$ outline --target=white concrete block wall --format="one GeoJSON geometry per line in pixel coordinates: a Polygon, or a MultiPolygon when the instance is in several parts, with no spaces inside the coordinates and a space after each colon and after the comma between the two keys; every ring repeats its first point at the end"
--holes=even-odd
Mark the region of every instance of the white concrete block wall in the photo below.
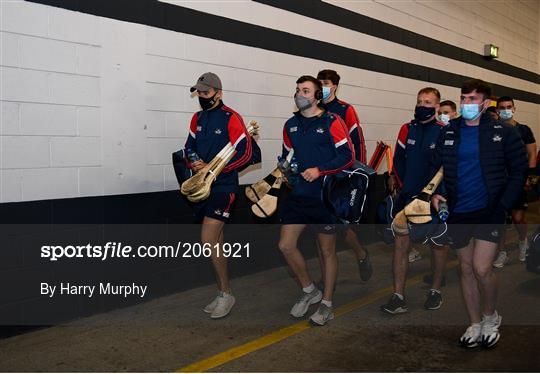
{"type": "MultiPolygon", "coordinates": [[[[417,91],[430,83],[376,73],[365,70],[113,20],[17,0],[2,3],[0,70],[1,78],[0,173],[0,202],[7,202],[160,191],[178,189],[171,162],[171,152],[183,147],[192,113],[198,110],[197,99],[190,96],[189,89],[199,75],[207,71],[214,71],[223,79],[225,103],[240,113],[246,121],[253,119],[261,123],[259,141],[263,156],[262,165],[250,168],[241,174],[241,183],[250,183],[264,177],[274,166],[281,147],[282,126],[294,109],[293,97],[296,77],[326,68],[337,69],[342,77],[339,96],[355,106],[363,126],[370,158],[378,139],[394,145],[400,125],[412,118],[417,91]]],[[[468,2],[328,1],[337,5],[479,53],[487,41],[501,46],[501,60],[538,73],[538,6],[533,2],[509,2],[511,9],[502,11],[490,2],[468,2]]],[[[538,93],[539,85],[403,46],[261,4],[250,2],[183,2],[179,5],[384,56],[466,75],[474,75],[506,86],[538,93]]],[[[530,124],[539,138],[540,105],[517,101],[517,119],[530,124]]],[[[459,89],[438,85],[444,99],[458,100],[459,89]]]]}

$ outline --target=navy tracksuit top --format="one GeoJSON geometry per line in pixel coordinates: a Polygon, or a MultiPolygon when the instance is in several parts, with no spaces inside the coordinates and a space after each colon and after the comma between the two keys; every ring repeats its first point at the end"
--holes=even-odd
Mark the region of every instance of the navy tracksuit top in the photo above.
{"type": "Polygon", "coordinates": [[[252,149],[251,142],[251,138],[248,133],[241,116],[233,110],[221,102],[216,108],[200,111],[194,114],[192,118],[188,137],[185,144],[185,149],[192,149],[205,163],[209,163],[229,142],[235,148],[236,152],[232,159],[218,176],[212,187],[212,192],[236,192],[239,184],[237,169],[247,163],[251,158],[252,149]]]}
{"type": "Polygon", "coordinates": [[[336,173],[352,165],[354,157],[354,149],[345,124],[339,116],[325,111],[318,116],[309,118],[304,117],[297,111],[285,124],[283,130],[283,144],[282,157],[286,157],[291,149],[294,149],[294,156],[298,163],[300,172],[316,166],[320,171],[321,177],[312,182],[308,182],[302,177],[298,177],[298,183],[293,186],[292,196],[307,199],[321,199],[322,181],[324,175],[336,173]]]}
{"type": "Polygon", "coordinates": [[[364,135],[356,112],[353,106],[344,101],[340,100],[336,97],[331,102],[321,104],[327,111],[339,115],[346,125],[348,129],[350,137],[354,147],[356,159],[365,164],[366,162],[366,149],[364,135]]]}
{"type": "Polygon", "coordinates": [[[395,148],[393,160],[393,170],[398,179],[401,188],[401,192],[407,200],[416,195],[427,185],[432,177],[431,170],[431,160],[434,153],[439,136],[444,128],[444,123],[434,120],[430,122],[422,124],[414,120],[403,125],[400,130],[395,148]]]}

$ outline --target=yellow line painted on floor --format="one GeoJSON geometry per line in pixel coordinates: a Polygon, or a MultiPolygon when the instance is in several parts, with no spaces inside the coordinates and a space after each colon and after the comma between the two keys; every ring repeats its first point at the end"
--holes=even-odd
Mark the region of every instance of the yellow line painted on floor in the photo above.
{"type": "MultiPolygon", "coordinates": [[[[312,327],[308,321],[303,321],[268,334],[244,344],[232,348],[210,357],[181,368],[176,372],[204,372],[225,364],[248,354],[259,350],[279,342],[285,339],[298,334],[312,327]]],[[[343,305],[335,309],[334,314],[338,317],[359,309],[376,301],[391,293],[394,287],[390,286],[343,305]]],[[[424,273],[411,278],[407,283],[407,288],[421,282],[422,277],[430,273],[424,273]]],[[[447,269],[457,266],[457,261],[452,261],[447,264],[447,269]]]]}

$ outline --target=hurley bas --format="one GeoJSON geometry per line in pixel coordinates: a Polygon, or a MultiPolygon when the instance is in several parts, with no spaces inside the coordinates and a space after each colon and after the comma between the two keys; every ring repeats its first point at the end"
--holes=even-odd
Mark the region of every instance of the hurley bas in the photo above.
{"type": "Polygon", "coordinates": [[[52,298],[57,294],[60,295],[82,295],[90,298],[93,297],[96,292],[100,295],[113,295],[122,296],[125,298],[132,296],[137,296],[141,298],[145,296],[148,286],[138,285],[134,283],[127,285],[114,285],[110,283],[99,283],[99,285],[80,285],[69,283],[61,283],[58,285],[52,285],[41,282],[41,295],[47,295],[52,298]]]}

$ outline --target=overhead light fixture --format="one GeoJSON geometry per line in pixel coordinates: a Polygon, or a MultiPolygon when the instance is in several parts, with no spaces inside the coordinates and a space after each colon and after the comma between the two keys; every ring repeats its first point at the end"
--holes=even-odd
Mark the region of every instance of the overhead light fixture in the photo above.
{"type": "Polygon", "coordinates": [[[496,46],[492,44],[486,44],[484,47],[484,57],[491,58],[498,58],[499,56],[499,47],[496,46]]]}

